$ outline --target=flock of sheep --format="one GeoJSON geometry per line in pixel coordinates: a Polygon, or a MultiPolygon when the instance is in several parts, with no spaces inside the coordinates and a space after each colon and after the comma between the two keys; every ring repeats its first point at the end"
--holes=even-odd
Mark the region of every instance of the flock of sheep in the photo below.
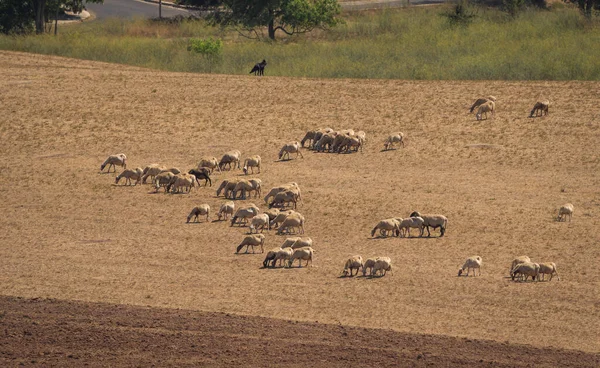
{"type": "MultiPolygon", "coordinates": [[[[230,226],[248,226],[249,232],[236,248],[236,254],[243,250],[247,253],[257,247],[264,254],[265,230],[277,229],[276,235],[304,234],[304,216],[296,210],[301,194],[299,185],[295,182],[273,187],[263,199],[268,208],[262,213],[257,205],[250,203],[237,209],[234,200],[245,199],[253,194],[255,198],[262,195],[262,180],[257,178],[247,179],[239,178],[223,179],[216,191],[217,198],[222,194],[227,201],[220,205],[217,215],[218,221],[230,221],[230,226]]],[[[247,157],[241,166],[241,153],[238,149],[224,153],[220,160],[215,157],[202,158],[197,167],[187,172],[157,164],[151,164],[144,168],[126,169],[127,156],[121,153],[109,156],[102,164],[100,169],[116,172],[116,165],[124,169],[115,179],[115,185],[123,178],[126,185],[145,184],[149,178],[155,191],[162,189],[167,193],[188,193],[204,179],[204,187],[212,184],[211,176],[216,171],[241,169],[245,175],[261,172],[261,157],[257,155],[247,157]]],[[[278,155],[279,160],[291,160],[290,153],[303,158],[301,149],[306,147],[317,152],[347,153],[361,151],[366,141],[366,132],[347,129],[336,131],[330,128],[309,130],[300,142],[291,142],[284,145],[278,155]]],[[[445,235],[448,219],[442,214],[421,214],[415,211],[406,218],[390,218],[379,221],[371,231],[371,236],[388,237],[410,237],[410,229],[417,229],[421,238],[427,229],[427,236],[431,237],[431,230],[439,229],[441,238],[445,235]]],[[[306,266],[314,260],[313,240],[309,237],[288,237],[281,245],[268,251],[263,262],[263,268],[290,267],[298,260],[298,267],[302,267],[302,261],[306,261],[306,266]]],[[[356,276],[360,270],[364,276],[384,276],[387,271],[392,271],[392,260],[386,256],[364,259],[359,254],[346,260],[341,276],[356,276]]],[[[535,280],[547,274],[558,276],[555,263],[533,263],[528,256],[520,256],[512,262],[510,273],[512,280],[526,280],[530,277],[535,280]]],[[[477,109],[476,117],[479,121],[488,112],[494,114],[496,97],[491,96],[474,101],[470,113],[477,109]]],[[[207,203],[193,208],[187,217],[187,222],[197,222],[204,217],[206,222],[210,221],[211,208],[207,203]]],[[[472,256],[467,259],[459,270],[458,275],[481,272],[482,256],[472,256]]],[[[389,135],[383,142],[383,151],[392,149],[397,145],[404,147],[405,136],[401,131],[389,135]]],[[[572,203],[559,208],[558,221],[570,220],[574,210],[572,203]]],[[[535,103],[530,115],[548,113],[549,101],[535,103]]]]}

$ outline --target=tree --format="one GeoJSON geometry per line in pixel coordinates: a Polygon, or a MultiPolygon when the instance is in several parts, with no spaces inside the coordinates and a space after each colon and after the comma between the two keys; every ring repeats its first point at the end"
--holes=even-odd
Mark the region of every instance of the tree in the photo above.
{"type": "Polygon", "coordinates": [[[583,13],[586,17],[591,17],[594,11],[599,11],[600,9],[600,0],[563,0],[564,2],[571,3],[575,3],[583,13]]]}
{"type": "MultiPolygon", "coordinates": [[[[46,6],[50,1],[55,7],[67,9],[72,9],[75,11],[81,11],[83,8],[83,0],[32,0],[33,3],[36,33],[40,34],[44,32],[45,28],[45,23],[48,18],[46,6]]],[[[85,0],[86,3],[103,3],[103,0],[85,0]]]]}
{"type": "Polygon", "coordinates": [[[0,0],[0,33],[9,34],[19,34],[28,33],[33,30],[33,18],[34,18],[32,1],[14,0],[0,0]]]}
{"type": "Polygon", "coordinates": [[[290,35],[308,32],[315,28],[324,28],[336,25],[339,21],[336,17],[340,12],[340,7],[336,0],[222,0],[226,10],[216,15],[215,20],[223,25],[240,26],[249,31],[256,33],[256,29],[266,26],[268,30],[268,37],[274,40],[278,30],[290,35]]]}

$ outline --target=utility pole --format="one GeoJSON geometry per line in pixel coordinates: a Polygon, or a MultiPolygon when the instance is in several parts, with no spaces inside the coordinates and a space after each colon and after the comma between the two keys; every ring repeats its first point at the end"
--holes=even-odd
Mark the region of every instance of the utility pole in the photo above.
{"type": "Polygon", "coordinates": [[[162,0],[159,0],[159,19],[162,19],[162,0]]]}

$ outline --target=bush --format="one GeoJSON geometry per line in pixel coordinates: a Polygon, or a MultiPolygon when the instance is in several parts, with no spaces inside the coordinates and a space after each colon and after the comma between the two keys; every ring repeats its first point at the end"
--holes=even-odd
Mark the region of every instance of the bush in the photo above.
{"type": "Polygon", "coordinates": [[[457,4],[452,8],[452,11],[442,14],[447,17],[451,24],[456,25],[460,25],[465,26],[472,22],[475,17],[475,13],[472,8],[469,4],[467,0],[458,0],[457,4]]]}
{"type": "Polygon", "coordinates": [[[222,41],[217,39],[215,41],[211,38],[207,39],[203,39],[191,38],[189,41],[188,51],[189,50],[207,57],[215,57],[221,54],[223,46],[222,41]]]}

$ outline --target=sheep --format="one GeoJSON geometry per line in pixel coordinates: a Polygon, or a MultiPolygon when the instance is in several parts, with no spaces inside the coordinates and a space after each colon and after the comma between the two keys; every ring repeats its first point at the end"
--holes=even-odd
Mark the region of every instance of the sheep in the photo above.
{"type": "MultiPolygon", "coordinates": [[[[554,274],[556,274],[558,278],[558,281],[560,281],[560,277],[559,276],[556,268],[556,264],[552,262],[548,262],[550,263],[539,263],[539,273],[541,277],[542,282],[545,278],[545,274],[550,274],[550,278],[549,281],[551,281],[554,274]]],[[[539,281],[539,276],[538,279],[539,281]]]]}
{"type": "Polygon", "coordinates": [[[238,209],[235,214],[232,218],[231,222],[231,226],[232,226],[237,223],[241,226],[242,222],[246,223],[248,219],[253,217],[258,214],[260,210],[259,209],[255,204],[249,202],[248,206],[238,209]]]}
{"type": "Polygon", "coordinates": [[[375,263],[371,272],[371,276],[376,276],[378,272],[379,272],[381,276],[385,276],[386,272],[388,271],[392,271],[391,259],[388,257],[380,257],[376,258],[375,263]]]}
{"type": "Polygon", "coordinates": [[[277,228],[281,222],[282,223],[290,214],[297,212],[293,210],[281,211],[277,210],[280,212],[271,220],[270,225],[272,227],[277,228]]]}
{"type": "Polygon", "coordinates": [[[298,208],[297,207],[297,199],[298,195],[296,191],[288,190],[286,191],[280,192],[276,194],[273,200],[269,205],[269,208],[275,207],[279,207],[281,208],[285,207],[291,203],[294,209],[298,208]]]}
{"type": "Polygon", "coordinates": [[[511,263],[510,269],[509,270],[509,274],[513,275],[512,274],[512,270],[519,264],[524,263],[530,263],[531,261],[530,257],[526,256],[517,256],[519,257],[515,257],[511,263]]]}
{"type": "Polygon", "coordinates": [[[480,270],[479,271],[479,275],[481,276],[481,270],[482,258],[479,256],[472,256],[468,258],[467,258],[462,267],[463,268],[460,268],[458,272],[458,276],[461,276],[464,271],[467,270],[467,272],[466,276],[468,276],[471,268],[472,270],[473,268],[473,276],[476,276],[476,269],[480,270]]]}
{"type": "Polygon", "coordinates": [[[254,229],[258,234],[258,230],[260,227],[261,233],[263,232],[265,227],[267,227],[267,230],[270,230],[270,225],[269,216],[266,214],[259,214],[251,218],[250,232],[251,234],[254,229]]]}
{"type": "Polygon", "coordinates": [[[289,215],[281,224],[278,229],[277,234],[279,235],[285,232],[289,234],[290,233],[290,229],[294,228],[298,228],[298,233],[303,235],[304,231],[304,223],[305,219],[304,216],[297,212],[289,215]]]}
{"type": "Polygon", "coordinates": [[[569,218],[569,222],[571,221],[572,215],[574,211],[574,207],[572,203],[567,203],[560,207],[558,212],[557,221],[566,221],[566,217],[568,216],[569,218]]]}
{"type": "Polygon", "coordinates": [[[279,215],[280,211],[278,208],[272,208],[264,211],[264,213],[268,215],[270,220],[271,221],[272,221],[279,215]]]}
{"type": "Polygon", "coordinates": [[[158,174],[154,177],[154,181],[153,181],[156,193],[162,187],[167,187],[171,181],[171,180],[175,175],[172,173],[168,171],[164,172],[162,172],[158,174]]]}
{"type": "Polygon", "coordinates": [[[356,131],[355,137],[358,138],[361,143],[361,145],[364,145],[366,142],[366,133],[363,131],[358,131],[357,133],[356,131]]]}
{"type": "Polygon", "coordinates": [[[308,130],[304,137],[301,141],[301,147],[304,148],[306,142],[309,141],[310,141],[309,146],[310,147],[314,140],[315,136],[317,133],[318,132],[314,130],[310,130],[309,132],[308,130]]]}
{"type": "Polygon", "coordinates": [[[115,185],[116,183],[117,185],[121,178],[125,178],[126,180],[126,184],[131,185],[131,181],[132,179],[136,180],[134,185],[136,185],[141,182],[141,179],[143,174],[143,170],[139,167],[133,170],[131,169],[126,169],[117,176],[115,180],[115,185]]]}
{"type": "Polygon", "coordinates": [[[181,173],[181,170],[175,167],[170,167],[172,168],[164,169],[160,172],[170,172],[176,175],[181,173]]]}
{"type": "Polygon", "coordinates": [[[188,170],[188,174],[194,175],[197,184],[200,185],[199,180],[203,179],[204,181],[205,179],[205,185],[206,187],[207,183],[211,186],[212,186],[212,181],[210,177],[210,171],[208,168],[202,167],[201,168],[188,170]]]}
{"type": "Polygon", "coordinates": [[[240,179],[231,179],[229,180],[223,180],[220,185],[217,189],[216,193],[217,197],[221,195],[221,191],[224,191],[224,196],[229,199],[229,193],[233,190],[240,179]]]}
{"type": "Polygon", "coordinates": [[[231,150],[233,151],[226,152],[222,157],[218,165],[220,170],[222,170],[225,168],[226,164],[230,170],[231,169],[233,163],[233,168],[235,169],[237,163],[237,167],[239,170],[240,166],[240,162],[241,152],[238,150],[231,150]]]}
{"type": "Polygon", "coordinates": [[[241,249],[242,249],[245,245],[246,249],[245,253],[248,253],[249,247],[252,247],[252,253],[254,253],[254,247],[259,245],[261,249],[261,253],[264,253],[264,249],[263,247],[265,240],[265,235],[261,234],[253,234],[251,235],[247,235],[237,247],[236,249],[236,253],[239,253],[241,249]]]}
{"type": "Polygon", "coordinates": [[[296,153],[296,157],[297,159],[298,155],[302,158],[303,158],[302,152],[300,150],[300,143],[296,141],[297,142],[293,142],[285,144],[281,149],[278,156],[280,161],[281,160],[285,160],[284,156],[287,156],[287,160],[290,160],[290,153],[296,153]]]}
{"type": "Polygon", "coordinates": [[[363,277],[364,276],[366,276],[368,270],[370,271],[370,275],[373,276],[373,270],[376,260],[377,259],[370,258],[366,260],[365,261],[362,268],[363,277]]]}
{"type": "Polygon", "coordinates": [[[339,152],[341,144],[342,145],[349,138],[354,136],[354,132],[351,130],[345,130],[343,131],[337,132],[337,134],[333,140],[333,141],[331,145],[331,151],[334,152],[339,152]]]}
{"type": "Polygon", "coordinates": [[[278,260],[280,262],[280,266],[285,266],[285,264],[289,261],[293,254],[295,250],[291,248],[286,248],[282,249],[279,249],[272,262],[272,267],[275,267],[278,260]]]}
{"type": "Polygon", "coordinates": [[[224,220],[227,220],[227,215],[233,216],[234,212],[235,206],[234,202],[230,201],[227,201],[221,205],[217,216],[220,222],[224,217],[224,220]]]}
{"type": "Polygon", "coordinates": [[[388,237],[388,232],[391,232],[392,236],[396,231],[396,234],[399,230],[399,223],[397,219],[393,218],[389,218],[389,219],[382,220],[378,222],[371,232],[371,236],[375,238],[375,234],[378,229],[380,230],[380,235],[384,237],[388,237]]]}
{"type": "Polygon", "coordinates": [[[258,173],[260,173],[261,162],[261,158],[259,155],[255,155],[245,159],[244,162],[243,171],[246,176],[248,173],[248,168],[252,169],[252,174],[255,166],[258,170],[258,173]]]}
{"type": "Polygon", "coordinates": [[[333,133],[324,133],[314,146],[314,149],[318,152],[324,151],[327,146],[327,151],[329,151],[334,140],[336,135],[333,133]]]}
{"type": "Polygon", "coordinates": [[[411,217],[404,219],[400,219],[400,223],[396,232],[397,236],[403,233],[410,237],[410,228],[417,228],[420,232],[419,237],[422,237],[424,232],[424,218],[418,217],[411,217]]]}
{"type": "Polygon", "coordinates": [[[269,262],[273,262],[273,266],[274,268],[275,259],[278,253],[281,249],[282,248],[273,248],[267,252],[266,256],[263,262],[263,268],[268,268],[269,266],[269,262]]]}
{"type": "Polygon", "coordinates": [[[302,260],[306,260],[306,266],[308,267],[309,262],[310,262],[312,266],[314,250],[310,247],[302,247],[304,248],[299,248],[294,250],[293,253],[288,262],[288,267],[292,267],[295,260],[297,259],[299,262],[299,268],[303,267],[302,266],[302,260]]]}
{"type": "Polygon", "coordinates": [[[354,148],[356,153],[360,149],[361,152],[363,152],[362,142],[359,138],[355,137],[345,137],[341,144],[339,146],[337,150],[337,153],[341,153],[343,151],[347,153],[353,148],[354,148]]]}
{"type": "Polygon", "coordinates": [[[525,282],[530,275],[532,277],[532,281],[535,281],[536,277],[538,276],[540,267],[537,263],[525,262],[526,263],[521,263],[515,266],[515,267],[511,272],[511,279],[514,280],[517,275],[521,275],[525,276],[524,280],[525,282]]]}
{"type": "Polygon", "coordinates": [[[312,238],[308,237],[303,238],[301,237],[290,237],[292,238],[287,238],[281,246],[280,248],[289,248],[287,247],[294,249],[305,247],[312,247],[313,243],[313,242],[312,238]]]}
{"type": "Polygon", "coordinates": [[[210,219],[210,206],[207,204],[203,204],[201,205],[193,208],[189,215],[188,215],[186,223],[189,223],[193,216],[194,218],[194,222],[198,222],[198,220],[199,216],[206,215],[206,221],[208,222],[210,219]]]}
{"type": "Polygon", "coordinates": [[[355,268],[356,270],[356,275],[358,275],[359,270],[363,267],[364,263],[362,257],[359,255],[355,255],[347,260],[345,264],[344,269],[342,273],[343,276],[350,276],[350,277],[354,276],[352,272],[355,268]]]}
{"type": "Polygon", "coordinates": [[[487,120],[487,112],[491,112],[492,117],[494,117],[495,111],[495,102],[491,101],[487,101],[479,106],[476,116],[477,121],[478,120],[482,120],[482,114],[486,113],[485,114],[487,120]]]}
{"type": "Polygon", "coordinates": [[[536,102],[533,108],[530,113],[530,117],[533,117],[535,113],[536,118],[538,116],[548,115],[548,110],[550,103],[548,100],[543,100],[545,101],[540,101],[536,102]]]}
{"type": "Polygon", "coordinates": [[[236,184],[232,191],[232,199],[236,199],[237,192],[241,192],[240,199],[246,199],[246,192],[252,193],[250,192],[255,191],[255,199],[259,195],[261,191],[262,181],[259,179],[251,179],[247,180],[243,179],[238,179],[236,184]]]}
{"type": "Polygon", "coordinates": [[[144,168],[143,173],[142,180],[142,184],[145,184],[148,177],[150,177],[152,183],[154,180],[155,176],[162,172],[166,170],[166,167],[158,164],[150,164],[144,168]]]}
{"type": "Polygon", "coordinates": [[[211,175],[215,169],[219,169],[218,170],[220,174],[221,170],[219,166],[219,162],[216,157],[209,157],[207,158],[201,158],[201,159],[198,165],[198,169],[205,168],[209,168],[211,175]]]}
{"type": "Polygon", "coordinates": [[[384,150],[386,151],[392,149],[396,143],[400,144],[403,147],[405,147],[404,139],[404,135],[402,132],[398,132],[388,136],[386,140],[384,142],[384,150]]]}
{"type": "Polygon", "coordinates": [[[431,214],[421,215],[419,212],[415,211],[410,214],[410,217],[421,217],[424,221],[423,226],[425,226],[428,232],[428,237],[431,237],[430,231],[430,227],[434,229],[434,230],[439,227],[440,229],[440,237],[444,236],[447,226],[448,221],[446,217],[442,215],[436,214],[431,214]]]}
{"type": "Polygon", "coordinates": [[[125,154],[121,153],[114,155],[107,156],[109,157],[102,163],[100,168],[102,173],[107,164],[108,168],[107,172],[110,172],[111,165],[113,168],[113,172],[116,172],[116,166],[120,166],[124,169],[126,169],[126,160],[127,158],[125,154]]]}
{"type": "Polygon", "coordinates": [[[293,182],[292,183],[288,183],[277,187],[272,188],[269,192],[264,198],[265,203],[269,204],[269,198],[274,197],[277,193],[285,191],[292,190],[296,192],[297,194],[297,200],[300,200],[301,194],[300,189],[297,183],[293,182]]]}
{"type": "Polygon", "coordinates": [[[165,193],[167,193],[172,190],[173,193],[178,192],[183,188],[183,193],[187,192],[189,194],[191,190],[195,183],[195,177],[186,173],[179,173],[181,174],[174,175],[168,185],[167,185],[165,193]]]}
{"type": "Polygon", "coordinates": [[[489,96],[486,98],[481,98],[477,99],[471,107],[470,109],[470,113],[473,113],[474,109],[475,109],[481,105],[489,101],[496,102],[496,98],[493,96],[489,96]]]}

